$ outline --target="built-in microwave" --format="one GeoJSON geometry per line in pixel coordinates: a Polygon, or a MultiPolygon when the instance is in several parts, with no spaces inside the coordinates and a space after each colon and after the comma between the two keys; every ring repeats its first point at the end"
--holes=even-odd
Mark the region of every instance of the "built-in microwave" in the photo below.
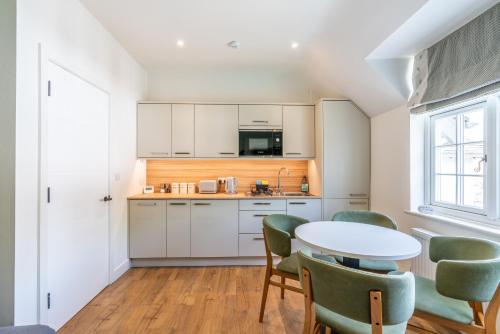
{"type": "Polygon", "coordinates": [[[282,130],[243,130],[239,129],[239,156],[257,156],[282,157],[282,130]]]}

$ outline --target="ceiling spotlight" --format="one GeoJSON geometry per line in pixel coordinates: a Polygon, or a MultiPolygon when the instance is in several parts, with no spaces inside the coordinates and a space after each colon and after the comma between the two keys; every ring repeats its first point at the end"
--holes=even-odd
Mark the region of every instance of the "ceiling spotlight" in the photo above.
{"type": "Polygon", "coordinates": [[[240,47],[240,43],[237,41],[229,41],[231,42],[227,43],[227,46],[232,48],[234,49],[238,49],[240,47]]]}
{"type": "Polygon", "coordinates": [[[298,42],[292,42],[291,44],[291,48],[294,49],[298,48],[299,44],[298,42]]]}
{"type": "Polygon", "coordinates": [[[177,39],[177,43],[176,43],[178,47],[184,47],[184,41],[179,39],[178,41],[177,39]]]}

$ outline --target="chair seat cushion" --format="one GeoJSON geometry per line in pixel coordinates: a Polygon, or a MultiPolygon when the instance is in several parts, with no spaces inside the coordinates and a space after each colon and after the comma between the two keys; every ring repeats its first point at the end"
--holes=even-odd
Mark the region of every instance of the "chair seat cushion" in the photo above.
{"type": "MultiPolygon", "coordinates": [[[[372,334],[371,324],[363,323],[343,316],[333,312],[317,304],[315,306],[316,316],[317,320],[333,329],[333,333],[344,334],[372,334]]],[[[404,334],[406,330],[407,324],[406,322],[397,325],[383,326],[383,334],[404,334]]]]}
{"type": "MultiPolygon", "coordinates": [[[[395,261],[385,260],[367,260],[361,259],[360,262],[360,269],[385,272],[396,271],[398,270],[398,266],[396,262],[395,261]]],[[[339,263],[343,263],[343,257],[341,256],[335,256],[335,258],[339,263]]]]}
{"type": "MultiPolygon", "coordinates": [[[[293,253],[288,257],[284,258],[277,264],[276,268],[281,271],[293,274],[298,275],[298,257],[297,253],[293,253]]],[[[313,254],[313,257],[329,262],[334,263],[336,263],[336,260],[332,257],[327,255],[317,254],[313,254]]]]}
{"type": "Polygon", "coordinates": [[[473,313],[471,308],[466,301],[451,298],[441,295],[436,289],[435,282],[426,278],[415,276],[415,283],[416,292],[415,301],[415,309],[426,313],[438,316],[464,324],[471,324],[473,321],[473,313]]]}

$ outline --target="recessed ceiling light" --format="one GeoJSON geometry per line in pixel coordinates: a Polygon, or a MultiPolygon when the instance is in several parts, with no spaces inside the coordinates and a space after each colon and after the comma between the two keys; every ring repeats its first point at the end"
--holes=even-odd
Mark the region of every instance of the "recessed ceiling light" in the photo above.
{"type": "Polygon", "coordinates": [[[184,41],[180,39],[176,41],[178,42],[176,43],[178,47],[184,47],[184,41]]]}
{"type": "Polygon", "coordinates": [[[227,43],[227,46],[232,48],[234,49],[238,49],[240,46],[240,42],[238,41],[230,41],[231,42],[227,43]]]}
{"type": "Polygon", "coordinates": [[[298,42],[292,42],[291,44],[291,48],[294,49],[298,48],[299,44],[298,42]]]}

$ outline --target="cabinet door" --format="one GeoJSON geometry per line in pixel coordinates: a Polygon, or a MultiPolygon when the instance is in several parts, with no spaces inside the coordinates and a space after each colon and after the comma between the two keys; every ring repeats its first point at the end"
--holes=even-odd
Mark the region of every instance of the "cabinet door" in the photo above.
{"type": "Polygon", "coordinates": [[[306,219],[310,221],[321,221],[322,216],[321,207],[321,199],[297,199],[287,199],[287,214],[297,216],[306,219]]]}
{"type": "Polygon", "coordinates": [[[172,104],[172,157],[194,157],[194,142],[195,138],[194,127],[195,127],[194,108],[194,104],[172,104]]]}
{"type": "Polygon", "coordinates": [[[239,124],[240,128],[282,128],[282,105],[239,105],[239,124]]]}
{"type": "Polygon", "coordinates": [[[349,210],[349,211],[364,210],[369,210],[369,199],[323,199],[323,220],[331,220],[337,212],[349,210]]]}
{"type": "Polygon", "coordinates": [[[171,157],[171,104],[138,104],[137,115],[137,156],[140,158],[166,158],[171,157]]]}
{"type": "Polygon", "coordinates": [[[167,257],[190,257],[190,232],[191,228],[190,223],[190,200],[167,200],[167,257]]]}
{"type": "Polygon", "coordinates": [[[314,106],[283,106],[283,156],[287,158],[312,158],[315,154],[315,143],[314,120],[314,106]]]}
{"type": "Polygon", "coordinates": [[[369,194],[370,174],[370,119],[350,101],[324,101],[323,108],[324,158],[324,198],[367,198],[369,194]]]}
{"type": "Polygon", "coordinates": [[[239,149],[238,130],[238,105],[195,105],[195,157],[220,158],[226,158],[237,157],[239,149]]]}
{"type": "Polygon", "coordinates": [[[191,257],[229,257],[238,256],[238,201],[234,200],[191,200],[191,257]]]}
{"type": "Polygon", "coordinates": [[[239,237],[239,257],[246,256],[265,256],[265,247],[263,234],[240,234],[239,237]]]}
{"type": "Polygon", "coordinates": [[[166,257],[166,246],[167,242],[166,237],[166,201],[162,200],[133,200],[129,202],[129,258],[157,258],[166,257]]]}

